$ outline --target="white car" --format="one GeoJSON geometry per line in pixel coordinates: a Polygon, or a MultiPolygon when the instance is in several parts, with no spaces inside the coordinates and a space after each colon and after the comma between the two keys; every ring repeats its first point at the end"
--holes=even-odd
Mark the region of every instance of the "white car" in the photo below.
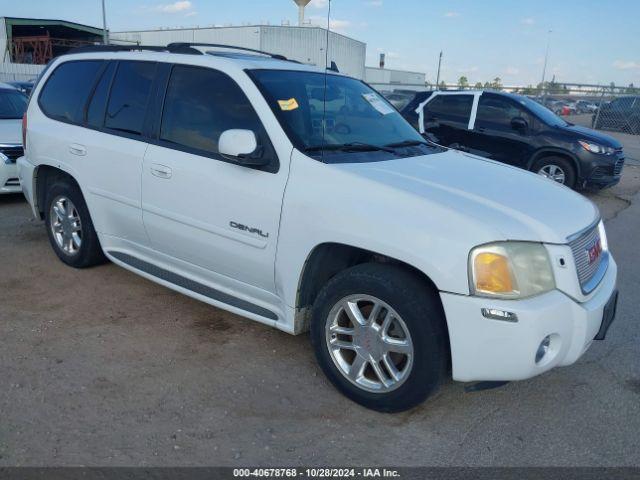
{"type": "Polygon", "coordinates": [[[200,300],[292,334],[308,331],[321,369],[341,392],[362,405],[381,411],[398,411],[415,406],[435,391],[447,374],[462,382],[522,380],[577,361],[595,339],[602,339],[615,313],[617,265],[608,250],[604,226],[596,206],[581,196],[536,174],[426,143],[387,101],[361,81],[333,72],[257,53],[215,50],[183,44],[167,46],[165,51],[90,48],[55,59],[34,90],[27,113],[25,157],[19,160],[20,179],[34,215],[44,220],[53,250],[68,266],[89,267],[107,259],[146,278],[200,300]]]}
{"type": "Polygon", "coordinates": [[[27,99],[25,95],[17,89],[8,84],[0,83],[0,194],[17,193],[21,193],[21,189],[18,179],[16,164],[16,159],[23,155],[22,138],[22,119],[27,103],[27,99]]]}

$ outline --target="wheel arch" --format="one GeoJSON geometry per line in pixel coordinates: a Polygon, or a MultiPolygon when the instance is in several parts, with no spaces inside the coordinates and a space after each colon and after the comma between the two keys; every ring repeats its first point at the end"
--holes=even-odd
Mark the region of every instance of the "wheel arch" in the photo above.
{"type": "Polygon", "coordinates": [[[300,332],[308,329],[308,313],[321,289],[333,276],[346,269],[364,263],[376,263],[398,265],[412,272],[424,281],[427,286],[437,292],[439,291],[438,287],[426,273],[411,265],[401,260],[369,250],[342,243],[332,242],[326,242],[315,246],[308,255],[303,265],[303,269],[299,276],[295,307],[296,315],[296,331],[300,332]]]}
{"type": "Polygon", "coordinates": [[[75,184],[84,195],[80,186],[74,175],[63,169],[59,166],[55,166],[47,164],[41,164],[34,170],[34,180],[36,208],[41,220],[44,219],[44,207],[46,196],[48,186],[55,180],[64,178],[75,184]]]}
{"type": "Polygon", "coordinates": [[[531,170],[536,161],[546,157],[561,157],[566,159],[570,161],[574,167],[576,171],[576,180],[580,179],[582,178],[582,174],[579,160],[574,154],[566,150],[559,148],[544,148],[535,152],[530,158],[527,165],[527,170],[531,170]]]}

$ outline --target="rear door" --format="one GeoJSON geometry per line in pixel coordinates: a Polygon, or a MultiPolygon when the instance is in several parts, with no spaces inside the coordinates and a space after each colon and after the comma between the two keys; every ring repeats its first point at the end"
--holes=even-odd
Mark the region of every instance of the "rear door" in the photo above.
{"type": "Polygon", "coordinates": [[[504,97],[484,92],[480,97],[474,127],[466,141],[466,145],[471,153],[486,157],[526,169],[526,163],[533,151],[532,141],[531,137],[535,131],[536,120],[529,112],[516,102],[504,97]],[[512,122],[514,118],[520,118],[526,121],[527,128],[514,128],[512,122]]]}
{"type": "MultiPolygon", "coordinates": [[[[177,261],[178,268],[198,268],[197,275],[207,271],[209,280],[234,291],[255,287],[271,293],[275,292],[274,265],[282,200],[287,176],[287,168],[280,168],[279,160],[253,104],[236,81],[224,73],[210,68],[175,64],[168,81],[157,139],[149,148],[145,156],[142,182],[144,223],[154,250],[177,261]],[[257,135],[259,148],[270,161],[266,167],[254,168],[240,165],[218,153],[218,138],[227,129],[250,129],[257,135]]],[[[246,78],[244,88],[250,88],[254,102],[260,100],[264,109],[268,107],[253,84],[246,78]]],[[[290,149],[283,160],[288,165],[290,149]]]]}
{"type": "Polygon", "coordinates": [[[472,109],[474,96],[470,94],[438,94],[431,100],[426,105],[424,109],[424,125],[425,131],[430,133],[436,137],[439,144],[449,147],[459,149],[463,149],[468,133],[469,122],[472,109]]]}
{"type": "Polygon", "coordinates": [[[86,125],[82,137],[75,142],[76,154],[89,163],[84,181],[91,199],[90,204],[96,229],[101,234],[141,245],[148,245],[149,241],[142,222],[141,199],[141,185],[142,163],[148,144],[144,136],[145,124],[147,120],[147,109],[158,66],[155,62],[135,61],[113,61],[105,68],[86,111],[86,125]]]}

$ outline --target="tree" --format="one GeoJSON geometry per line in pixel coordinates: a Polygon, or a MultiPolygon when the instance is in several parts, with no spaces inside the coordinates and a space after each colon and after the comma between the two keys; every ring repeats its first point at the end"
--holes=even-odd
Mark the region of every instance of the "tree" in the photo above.
{"type": "Polygon", "coordinates": [[[439,90],[447,90],[446,83],[442,80],[439,85],[439,90]]]}
{"type": "Polygon", "coordinates": [[[480,82],[476,82],[475,86],[473,87],[476,89],[481,89],[483,88],[483,84],[480,82]]]}
{"type": "Polygon", "coordinates": [[[497,78],[494,78],[491,84],[491,87],[495,89],[501,89],[502,87],[501,81],[500,77],[495,77],[497,78]]]}
{"type": "Polygon", "coordinates": [[[458,81],[458,86],[462,89],[464,89],[468,87],[470,85],[466,76],[461,76],[458,81]]]}

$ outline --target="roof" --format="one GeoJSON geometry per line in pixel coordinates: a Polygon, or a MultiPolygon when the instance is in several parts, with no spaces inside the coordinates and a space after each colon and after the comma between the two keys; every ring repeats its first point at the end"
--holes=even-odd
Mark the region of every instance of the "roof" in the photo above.
{"type": "Polygon", "coordinates": [[[0,18],[4,20],[7,26],[19,25],[23,25],[62,26],[77,30],[84,31],[96,35],[102,35],[104,31],[100,28],[73,22],[59,19],[41,19],[33,18],[11,17],[0,17],[0,18]]]}
{"type": "Polygon", "coordinates": [[[18,90],[16,87],[10,84],[2,82],[0,82],[0,89],[18,90]]]}
{"type": "Polygon", "coordinates": [[[179,53],[172,53],[167,51],[133,50],[135,51],[95,52],[70,53],[57,58],[62,59],[76,58],[97,59],[131,59],[155,61],[176,62],[179,58],[181,63],[194,65],[213,66],[226,66],[238,70],[269,69],[326,73],[336,75],[344,75],[318,67],[292,61],[276,59],[263,55],[257,54],[216,52],[212,54],[198,55],[179,53]]]}

